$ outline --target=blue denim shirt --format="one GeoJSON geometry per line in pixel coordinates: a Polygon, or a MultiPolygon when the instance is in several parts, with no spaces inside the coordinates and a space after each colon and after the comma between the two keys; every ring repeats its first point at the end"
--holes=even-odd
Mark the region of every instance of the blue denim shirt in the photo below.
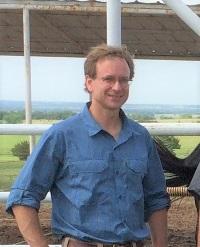
{"type": "Polygon", "coordinates": [[[97,241],[109,243],[121,242],[133,240],[138,240],[146,238],[149,234],[148,228],[145,222],[154,211],[165,208],[169,206],[169,198],[166,192],[165,180],[161,164],[155,147],[151,137],[145,128],[137,123],[127,118],[121,110],[121,115],[123,122],[123,126],[120,134],[117,140],[101,128],[97,122],[93,119],[88,110],[86,105],[84,110],[79,114],[54,125],[44,134],[36,147],[24,166],[20,174],[12,187],[7,203],[7,211],[12,212],[12,206],[17,204],[21,205],[25,205],[39,209],[41,200],[44,199],[48,191],[51,191],[52,201],[52,231],[60,236],[65,235],[73,236],[79,239],[90,241],[97,241]]]}

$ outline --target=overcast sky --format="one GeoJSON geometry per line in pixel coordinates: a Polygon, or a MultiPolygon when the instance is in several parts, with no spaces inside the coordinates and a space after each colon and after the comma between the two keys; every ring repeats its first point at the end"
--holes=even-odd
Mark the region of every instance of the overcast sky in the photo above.
{"type": "MultiPolygon", "coordinates": [[[[130,95],[128,103],[143,104],[177,104],[181,105],[186,104],[196,104],[200,105],[200,61],[196,61],[144,60],[135,60],[135,78],[130,88],[130,95]]],[[[32,57],[31,61],[32,73],[32,100],[43,101],[55,101],[84,102],[88,100],[88,94],[84,92],[83,61],[85,60],[81,58],[50,58],[32,57]]],[[[0,56],[0,100],[24,100],[25,96],[24,63],[23,57],[18,57],[0,56]]],[[[185,0],[184,3],[191,3],[200,4],[200,0],[185,0]]],[[[149,0],[143,0],[143,2],[156,2],[149,0]]]]}
{"type": "MultiPolygon", "coordinates": [[[[129,103],[150,104],[200,104],[200,61],[195,61],[143,60],[135,60],[135,77],[130,88],[130,92],[129,103]]],[[[65,101],[84,102],[88,100],[88,94],[83,91],[84,86],[83,65],[84,58],[50,58],[32,57],[32,100],[43,101],[65,101]]],[[[23,57],[10,57],[0,56],[0,99],[19,100],[24,100],[25,96],[24,66],[23,57]]]]}

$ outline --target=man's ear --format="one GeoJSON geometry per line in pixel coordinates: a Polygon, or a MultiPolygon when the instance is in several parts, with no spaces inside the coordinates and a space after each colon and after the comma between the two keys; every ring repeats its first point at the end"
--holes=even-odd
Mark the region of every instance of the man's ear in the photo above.
{"type": "Polygon", "coordinates": [[[86,90],[90,93],[92,92],[92,88],[93,80],[90,76],[86,75],[85,78],[85,86],[86,90]]]}

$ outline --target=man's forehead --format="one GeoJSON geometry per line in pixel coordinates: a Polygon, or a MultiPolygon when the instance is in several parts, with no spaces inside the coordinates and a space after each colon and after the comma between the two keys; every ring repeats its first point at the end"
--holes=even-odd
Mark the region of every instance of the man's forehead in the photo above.
{"type": "Polygon", "coordinates": [[[130,71],[129,67],[125,59],[120,57],[106,57],[102,59],[99,59],[96,64],[96,72],[103,71],[101,70],[105,71],[109,71],[108,72],[112,70],[113,69],[112,64],[114,65],[117,60],[118,63],[118,61],[120,62],[122,66],[121,65],[122,70],[127,70],[127,72],[131,72],[130,71]],[[112,63],[110,63],[108,67],[108,64],[110,62],[112,63]]]}

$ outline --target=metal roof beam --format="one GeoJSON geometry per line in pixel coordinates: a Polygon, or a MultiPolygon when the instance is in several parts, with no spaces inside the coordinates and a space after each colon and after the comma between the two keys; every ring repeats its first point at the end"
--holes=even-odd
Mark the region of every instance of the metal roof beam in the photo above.
{"type": "Polygon", "coordinates": [[[200,36],[200,18],[186,5],[180,0],[163,0],[166,4],[172,8],[175,12],[190,28],[199,36],[200,36]]]}

